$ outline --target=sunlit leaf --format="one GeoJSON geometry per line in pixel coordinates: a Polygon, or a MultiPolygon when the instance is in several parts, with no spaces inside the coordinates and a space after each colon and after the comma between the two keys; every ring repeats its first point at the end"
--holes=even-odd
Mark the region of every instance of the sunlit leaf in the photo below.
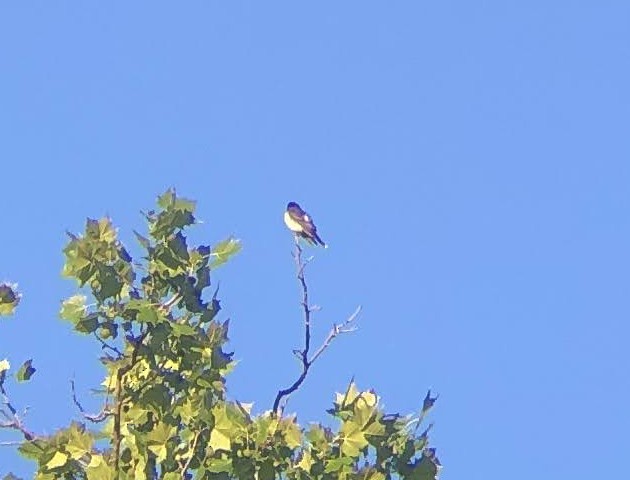
{"type": "Polygon", "coordinates": [[[69,458],[67,454],[60,451],[56,451],[53,456],[45,465],[47,469],[52,469],[64,466],[68,462],[69,458]]]}
{"type": "Polygon", "coordinates": [[[213,429],[210,436],[209,445],[215,450],[222,450],[229,451],[231,447],[231,443],[230,436],[221,431],[222,430],[213,429]]]}
{"type": "Polygon", "coordinates": [[[211,268],[216,268],[225,263],[234,255],[239,252],[241,248],[241,244],[240,240],[239,240],[232,237],[220,242],[213,247],[210,254],[212,258],[211,263],[211,268]]]}
{"type": "Polygon", "coordinates": [[[310,449],[308,449],[303,452],[302,457],[298,463],[298,467],[299,467],[307,472],[310,472],[310,470],[314,462],[313,461],[311,454],[310,449]]]}
{"type": "Polygon", "coordinates": [[[85,455],[91,452],[93,442],[93,438],[89,433],[78,427],[78,425],[74,424],[69,433],[70,437],[66,446],[66,450],[74,460],[80,459],[85,455]]]}
{"type": "Polygon", "coordinates": [[[341,450],[342,454],[352,457],[357,457],[362,450],[369,444],[360,426],[351,421],[348,421],[343,424],[341,431],[341,450]]]}
{"type": "Polygon", "coordinates": [[[102,455],[92,454],[90,460],[90,462],[86,468],[87,480],[116,480],[116,475],[113,468],[107,464],[105,460],[102,455]]]}
{"type": "Polygon", "coordinates": [[[85,303],[87,298],[83,295],[74,295],[68,299],[63,302],[60,312],[60,317],[65,320],[69,321],[75,324],[81,320],[86,313],[87,309],[85,303]]]}
{"type": "Polygon", "coordinates": [[[228,415],[227,405],[223,404],[217,406],[212,409],[212,413],[214,417],[214,427],[211,433],[209,444],[214,450],[224,450],[229,451],[232,443],[230,440],[238,434],[237,426],[228,415]]]}
{"type": "Polygon", "coordinates": [[[293,449],[299,447],[302,443],[302,432],[298,425],[292,420],[286,420],[284,424],[284,437],[287,447],[293,449]]]}
{"type": "Polygon", "coordinates": [[[10,364],[8,360],[6,359],[2,359],[4,360],[0,360],[0,373],[4,372],[10,369],[10,364]]]}

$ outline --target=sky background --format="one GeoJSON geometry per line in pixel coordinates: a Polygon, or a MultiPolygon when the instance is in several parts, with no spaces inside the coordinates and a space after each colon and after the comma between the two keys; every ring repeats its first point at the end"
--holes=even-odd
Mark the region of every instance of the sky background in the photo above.
{"type": "MultiPolygon", "coordinates": [[[[431,416],[435,424],[431,438],[443,464],[442,479],[623,478],[627,473],[630,388],[628,373],[630,238],[630,4],[626,1],[380,1],[243,1],[239,2],[4,2],[0,7],[0,174],[2,201],[0,279],[18,282],[24,297],[15,317],[0,320],[0,356],[16,366],[31,357],[38,371],[28,385],[8,385],[14,404],[30,407],[26,425],[34,431],[50,433],[79,415],[71,402],[69,380],[73,377],[86,408],[97,412],[101,401],[89,394],[103,380],[95,341],[72,332],[57,316],[61,301],[76,291],[73,282],[60,278],[66,230],[81,232],[86,217],[112,216],[123,241],[135,249],[132,230],[145,228],[139,211],[153,207],[156,196],[172,185],[181,195],[198,200],[198,217],[205,222],[191,234],[198,242],[213,243],[233,234],[243,240],[243,252],[213,277],[221,282],[222,318],[231,318],[231,347],[240,363],[227,382],[231,398],[254,402],[258,412],[270,408],[277,390],[291,383],[299,370],[291,352],[302,340],[298,290],[291,255],[292,239],[281,221],[286,202],[297,200],[315,219],[329,250],[317,250],[307,274],[313,301],[324,308],[315,318],[315,337],[323,339],[331,325],[363,304],[359,332],[338,339],[314,368],[302,390],[293,396],[287,410],[298,412],[300,422],[324,420],[335,391],[342,391],[353,374],[360,388],[375,387],[388,411],[417,412],[428,388],[441,395],[431,416]]],[[[30,476],[33,467],[6,446],[0,448],[0,471],[30,476]]],[[[0,442],[18,438],[0,430],[0,442]]]]}

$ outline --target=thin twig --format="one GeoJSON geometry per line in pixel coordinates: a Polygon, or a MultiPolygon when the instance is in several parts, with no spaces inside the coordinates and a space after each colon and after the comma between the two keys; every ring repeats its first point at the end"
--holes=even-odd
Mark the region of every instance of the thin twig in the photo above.
{"type": "Polygon", "coordinates": [[[305,380],[311,366],[324,351],[328,348],[331,343],[338,335],[356,330],[356,326],[350,326],[356,319],[361,309],[360,305],[357,309],[348,319],[341,324],[334,324],[327,337],[310,359],[309,357],[311,342],[311,314],[315,309],[309,305],[308,287],[304,275],[304,270],[307,265],[313,258],[312,256],[305,260],[302,259],[302,250],[299,244],[299,239],[296,235],[295,240],[295,250],[293,254],[295,260],[297,272],[297,278],[302,290],[302,298],[301,303],[303,311],[304,323],[304,348],[301,350],[294,350],[294,354],[301,360],[302,372],[289,388],[279,390],[273,403],[272,412],[276,416],[281,414],[280,407],[283,398],[287,397],[297,390],[305,380]]]}
{"type": "Polygon", "coordinates": [[[107,349],[117,354],[118,355],[118,359],[122,358],[124,355],[119,349],[109,344],[104,340],[95,332],[94,333],[94,337],[101,343],[102,347],[103,350],[107,349]]]}
{"type": "Polygon", "coordinates": [[[342,324],[334,324],[331,330],[326,338],[320,347],[314,354],[308,363],[314,363],[320,355],[326,350],[334,339],[339,335],[345,333],[350,333],[356,331],[357,329],[356,325],[348,326],[349,325],[356,320],[362,308],[361,306],[358,306],[354,313],[342,324]]]}
{"type": "Polygon", "coordinates": [[[181,476],[182,480],[186,480],[186,473],[194,457],[196,447],[200,436],[206,429],[203,429],[196,433],[191,450],[191,454],[182,469],[181,476]]]}
{"type": "Polygon", "coordinates": [[[10,412],[10,414],[4,410],[0,410],[0,413],[8,420],[5,422],[0,422],[0,428],[14,429],[22,433],[25,440],[30,441],[36,438],[34,434],[25,428],[20,417],[17,412],[17,409],[11,404],[3,382],[0,382],[0,393],[3,398],[3,403],[10,412]]]}
{"type": "Polygon", "coordinates": [[[161,306],[161,308],[168,312],[170,311],[171,307],[181,300],[183,297],[180,293],[175,293],[171,298],[164,302],[161,306]]]}
{"type": "Polygon", "coordinates": [[[90,414],[86,413],[84,409],[78,400],[76,395],[75,384],[74,380],[70,380],[71,385],[72,395],[73,402],[80,412],[84,418],[94,423],[99,423],[103,421],[107,418],[113,414],[109,409],[107,398],[106,397],[104,408],[97,414],[90,414]]]}

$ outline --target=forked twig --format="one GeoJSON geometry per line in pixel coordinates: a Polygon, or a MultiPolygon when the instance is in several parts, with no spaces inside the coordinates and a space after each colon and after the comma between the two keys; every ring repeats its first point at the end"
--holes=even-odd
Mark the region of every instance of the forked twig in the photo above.
{"type": "Polygon", "coordinates": [[[352,315],[341,324],[334,324],[325,340],[313,355],[309,355],[311,346],[311,314],[316,308],[309,306],[309,300],[308,287],[304,275],[305,268],[314,257],[303,259],[298,237],[296,235],[295,242],[295,250],[293,254],[295,260],[297,273],[297,278],[302,290],[302,296],[301,303],[303,312],[304,324],[304,348],[301,350],[294,350],[295,354],[301,362],[302,371],[292,385],[287,388],[279,390],[273,403],[272,412],[276,416],[281,414],[281,404],[282,400],[290,395],[300,387],[306,378],[310,368],[313,364],[330,345],[335,338],[341,334],[353,332],[358,328],[353,324],[361,311],[361,306],[358,307],[352,315]]]}
{"type": "Polygon", "coordinates": [[[79,410],[82,416],[86,419],[94,423],[99,423],[103,421],[113,414],[109,409],[108,396],[106,398],[105,403],[102,410],[97,414],[92,414],[86,413],[83,407],[78,400],[76,394],[75,384],[74,380],[71,380],[72,399],[74,404],[79,410]]]}
{"type": "Polygon", "coordinates": [[[30,441],[36,438],[35,434],[26,429],[23,424],[21,419],[17,412],[17,410],[10,401],[4,386],[4,382],[0,380],[0,392],[4,406],[8,409],[10,413],[3,409],[0,409],[0,413],[7,421],[0,421],[0,428],[4,428],[16,430],[21,433],[25,440],[30,441]]]}

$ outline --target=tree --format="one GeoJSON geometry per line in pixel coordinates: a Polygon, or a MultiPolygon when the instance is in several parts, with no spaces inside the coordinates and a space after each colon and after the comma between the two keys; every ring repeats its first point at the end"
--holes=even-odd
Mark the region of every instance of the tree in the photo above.
{"type": "MultiPolygon", "coordinates": [[[[233,367],[232,354],[225,351],[229,323],[219,321],[218,289],[208,296],[212,270],[227,262],[241,247],[233,237],[212,246],[189,246],[184,232],[195,223],[195,203],[168,191],[158,198],[158,209],[145,214],[148,230],[147,236],[134,232],[145,255],[141,263],[134,263],[109,219],[88,220],[83,235],[68,234],[63,275],[76,280],[81,291],[63,302],[60,314],[79,333],[91,337],[102,346],[105,372],[102,410],[94,415],[86,413],[71,388],[81,419],[47,437],[30,431],[9,398],[6,387],[9,361],[0,361],[0,392],[4,398],[0,427],[19,431],[23,438],[18,449],[23,456],[37,463],[37,479],[84,479],[95,480],[152,479],[380,479],[399,478],[419,480],[434,479],[440,467],[434,449],[428,447],[428,430],[419,426],[436,399],[428,392],[418,416],[404,416],[384,413],[373,390],[359,391],[353,381],[334,401],[329,413],[339,422],[335,430],[320,425],[300,426],[294,416],[285,415],[282,402],[301,386],[312,365],[336,336],[350,330],[358,311],[332,330],[323,344],[314,350],[310,344],[310,308],[301,247],[296,241],[295,254],[298,281],[301,285],[305,338],[304,348],[296,352],[303,370],[292,385],[279,391],[272,409],[254,415],[249,404],[225,399],[226,377],[233,367]]],[[[0,315],[10,315],[21,301],[16,285],[4,284],[0,286],[0,315]]],[[[15,375],[19,381],[28,380],[35,371],[30,360],[15,375]]]]}

